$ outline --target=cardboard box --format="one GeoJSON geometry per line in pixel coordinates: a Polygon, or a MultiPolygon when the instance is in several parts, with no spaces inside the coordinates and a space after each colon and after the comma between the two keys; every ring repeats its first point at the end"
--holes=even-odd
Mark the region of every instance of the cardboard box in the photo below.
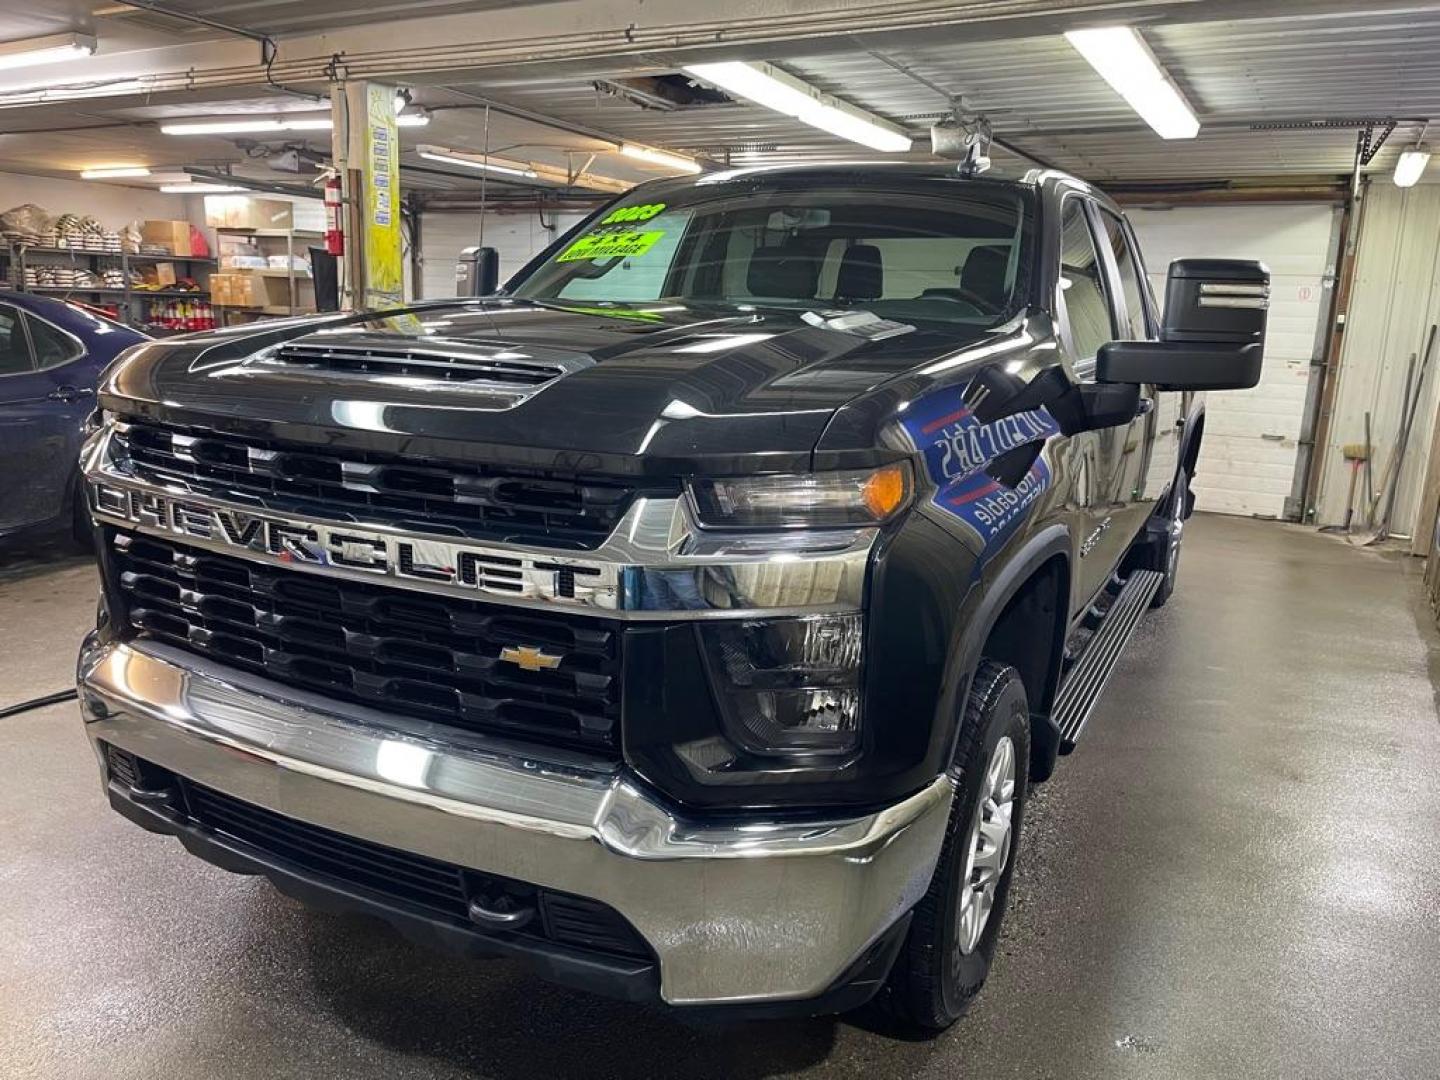
{"type": "Polygon", "coordinates": [[[142,221],[142,243],[158,245],[173,255],[185,257],[193,254],[191,243],[191,224],[187,221],[155,220],[142,221]]]}
{"type": "MultiPolygon", "coordinates": [[[[285,309],[289,304],[289,285],[286,277],[263,272],[232,271],[211,274],[209,281],[212,303],[218,306],[285,309]]],[[[301,305],[313,306],[313,297],[300,296],[301,305]]]]}
{"type": "Polygon", "coordinates": [[[266,293],[263,280],[254,275],[237,272],[233,273],[215,273],[210,276],[210,289],[212,303],[218,306],[245,307],[264,307],[266,302],[266,293]]]}
{"type": "Polygon", "coordinates": [[[177,282],[177,277],[173,263],[165,262],[156,262],[154,267],[156,282],[161,288],[173,288],[177,282]]]}
{"type": "Polygon", "coordinates": [[[205,196],[206,223],[210,226],[220,228],[267,230],[290,230],[293,226],[293,213],[291,204],[287,202],[240,195],[205,196]]]}

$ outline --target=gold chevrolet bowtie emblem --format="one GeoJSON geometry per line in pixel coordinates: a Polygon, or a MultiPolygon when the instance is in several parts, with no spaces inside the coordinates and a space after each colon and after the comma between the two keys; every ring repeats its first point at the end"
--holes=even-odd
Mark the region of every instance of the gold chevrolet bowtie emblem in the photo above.
{"type": "Polygon", "coordinates": [[[515,664],[526,671],[554,670],[558,668],[564,657],[549,654],[538,648],[529,646],[505,646],[500,652],[498,659],[515,664]]]}

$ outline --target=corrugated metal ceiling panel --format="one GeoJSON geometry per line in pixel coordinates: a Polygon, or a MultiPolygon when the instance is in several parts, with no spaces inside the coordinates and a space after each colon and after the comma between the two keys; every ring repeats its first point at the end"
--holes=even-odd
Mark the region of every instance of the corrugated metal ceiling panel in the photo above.
{"type": "MultiPolygon", "coordinates": [[[[1253,132],[1247,126],[1256,120],[1378,116],[1440,117],[1440,11],[1398,14],[1364,8],[1350,14],[1158,25],[1145,30],[1151,45],[1194,103],[1205,128],[1192,143],[1165,143],[1140,124],[1133,112],[1058,35],[1001,41],[968,41],[963,33],[939,31],[933,44],[886,49],[883,58],[861,50],[814,55],[797,60],[768,56],[825,90],[911,127],[923,153],[927,123],[948,106],[944,92],[961,96],[967,107],[989,115],[997,135],[1063,167],[1099,180],[1187,178],[1347,172],[1352,162],[1356,130],[1253,132]]],[[[478,89],[529,108],[658,145],[703,151],[738,162],[854,156],[855,147],[748,104],[660,113],[597,94],[587,83],[570,80],[488,82],[478,89]]],[[[1402,125],[1373,168],[1389,169],[1401,145],[1419,135],[1419,125],[1402,125]]]]}

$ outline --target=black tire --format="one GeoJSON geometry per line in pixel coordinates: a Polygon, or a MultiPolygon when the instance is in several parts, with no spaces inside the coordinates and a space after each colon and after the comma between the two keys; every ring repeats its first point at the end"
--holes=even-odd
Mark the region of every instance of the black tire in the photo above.
{"type": "Polygon", "coordinates": [[[993,661],[981,662],[964,709],[952,774],[959,784],[936,871],[926,895],[915,908],[912,924],[880,1000],[901,1021],[927,1032],[942,1032],[959,1018],[982,987],[991,966],[1015,868],[1028,785],[1030,721],[1025,689],[1016,669],[993,661]],[[970,853],[970,834],[986,773],[1002,737],[1011,739],[1015,756],[1015,786],[1009,854],[996,885],[993,906],[975,948],[968,955],[961,951],[959,933],[960,877],[965,873],[970,853]]]}

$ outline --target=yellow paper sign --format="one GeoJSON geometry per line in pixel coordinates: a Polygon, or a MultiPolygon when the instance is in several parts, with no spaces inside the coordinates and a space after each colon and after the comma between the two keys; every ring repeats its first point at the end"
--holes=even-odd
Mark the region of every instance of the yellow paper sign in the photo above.
{"type": "Polygon", "coordinates": [[[575,240],[555,261],[562,262],[621,257],[632,257],[642,255],[657,243],[665,234],[662,229],[647,232],[629,231],[592,234],[575,240]]]}
{"type": "Polygon", "coordinates": [[[394,111],[394,87],[371,83],[367,88],[366,160],[367,166],[364,177],[364,236],[363,251],[366,287],[364,300],[367,307],[377,309],[399,306],[402,301],[403,278],[398,189],[398,135],[394,111]]]}

